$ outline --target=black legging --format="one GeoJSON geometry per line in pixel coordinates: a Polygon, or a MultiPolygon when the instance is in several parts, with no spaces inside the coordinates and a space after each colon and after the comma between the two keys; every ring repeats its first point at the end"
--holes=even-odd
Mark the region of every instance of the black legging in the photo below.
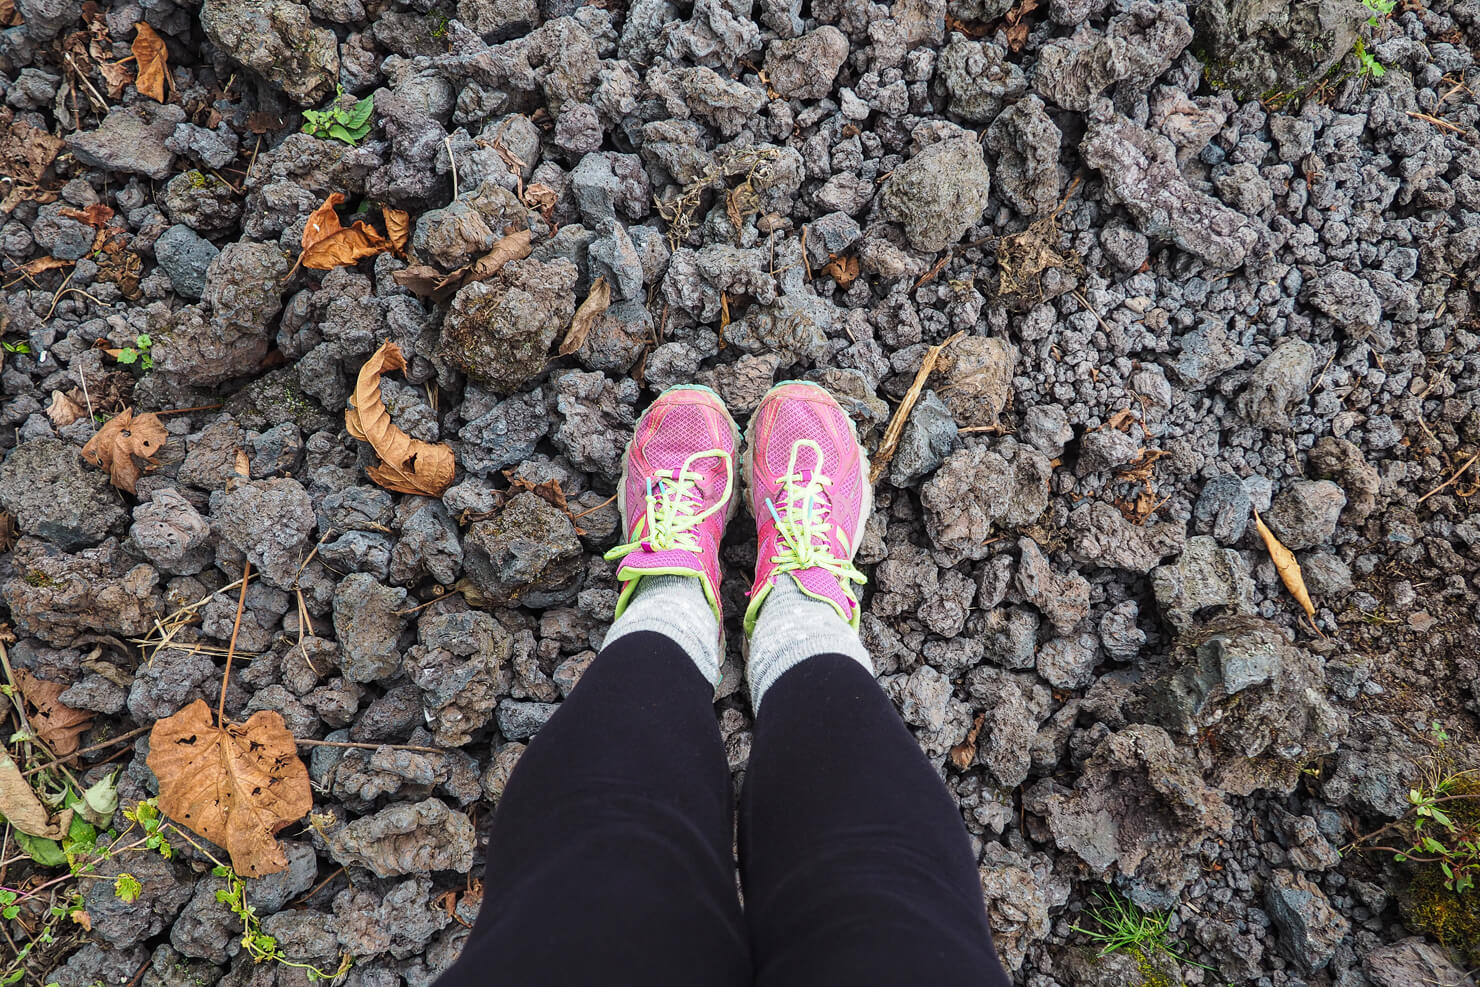
{"type": "Polygon", "coordinates": [[[462,955],[436,987],[587,987],[697,987],[957,984],[990,987],[1009,984],[992,946],[975,862],[957,809],[878,685],[855,661],[840,655],[816,656],[784,674],[767,692],[755,728],[740,813],[739,840],[745,910],[736,891],[730,776],[712,705],[712,689],[678,645],[656,632],[629,635],[603,651],[520,759],[494,816],[483,905],[462,955]]]}

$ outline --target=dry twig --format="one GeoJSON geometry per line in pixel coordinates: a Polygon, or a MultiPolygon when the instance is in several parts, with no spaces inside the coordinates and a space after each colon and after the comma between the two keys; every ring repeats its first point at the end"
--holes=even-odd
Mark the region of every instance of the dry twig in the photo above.
{"type": "Polygon", "coordinates": [[[965,333],[959,331],[944,342],[929,349],[922,360],[921,365],[909,390],[904,397],[887,426],[884,436],[876,453],[870,471],[870,482],[875,482],[891,461],[906,422],[942,352],[965,333]]]}

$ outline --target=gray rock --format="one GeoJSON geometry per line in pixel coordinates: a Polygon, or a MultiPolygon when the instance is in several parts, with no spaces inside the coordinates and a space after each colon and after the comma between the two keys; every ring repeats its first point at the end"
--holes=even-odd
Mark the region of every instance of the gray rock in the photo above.
{"type": "Polygon", "coordinates": [[[181,882],[173,864],[152,853],[114,856],[99,863],[95,873],[98,879],[85,882],[84,905],[92,921],[92,934],[97,940],[117,948],[130,948],[159,933],[171,922],[192,896],[192,884],[181,882]],[[123,872],[130,873],[140,884],[139,896],[131,902],[124,902],[114,894],[114,879],[123,872]]]}
{"type": "Polygon", "coordinates": [[[1377,987],[1409,987],[1422,984],[1446,985],[1450,987],[1474,987],[1473,979],[1450,961],[1441,948],[1419,937],[1411,937],[1373,950],[1364,957],[1364,971],[1377,987]]]}
{"type": "Polygon", "coordinates": [[[184,957],[205,960],[214,964],[224,964],[240,950],[241,932],[235,927],[240,925],[227,905],[217,899],[217,892],[226,890],[227,882],[225,878],[207,874],[196,883],[193,896],[171,925],[169,937],[171,945],[184,957]]]}
{"type": "Polygon", "coordinates": [[[1100,620],[1098,631],[1101,647],[1107,656],[1117,661],[1127,662],[1134,661],[1139,655],[1147,640],[1146,634],[1138,626],[1139,606],[1135,600],[1126,600],[1107,611],[1100,620]]]}
{"type": "Polygon", "coordinates": [[[1096,650],[1098,642],[1093,632],[1086,631],[1053,638],[1043,644],[1038,650],[1036,665],[1039,675],[1052,686],[1062,689],[1079,689],[1094,681],[1094,670],[1096,663],[1096,650]]]}
{"type": "Polygon", "coordinates": [[[1311,345],[1300,339],[1290,339],[1277,346],[1254,370],[1244,391],[1235,401],[1235,409],[1251,423],[1262,428],[1277,430],[1290,429],[1289,408],[1306,397],[1316,364],[1316,352],[1311,345]]]}
{"type": "Polygon", "coordinates": [[[947,407],[932,390],[925,390],[911,411],[890,464],[889,483],[900,488],[911,487],[934,471],[951,451],[957,436],[958,428],[947,407]]]}
{"type": "Polygon", "coordinates": [[[1057,106],[1084,113],[1103,90],[1122,79],[1135,89],[1144,89],[1168,68],[1194,36],[1186,17],[1186,7],[1181,3],[1152,3],[1143,1],[1112,20],[1106,35],[1084,27],[1070,37],[1051,41],[1040,50],[1033,81],[1035,90],[1057,106]]]}
{"type": "MultiPolygon", "coordinates": [[[[46,977],[47,987],[92,987],[99,985],[126,984],[150,957],[148,951],[141,946],[112,949],[106,948],[96,943],[87,943],[67,958],[66,963],[52,969],[46,977]]],[[[144,987],[157,987],[146,978],[143,982],[144,987]]]]}
{"type": "Polygon", "coordinates": [[[540,24],[540,7],[532,0],[458,0],[457,17],[474,32],[490,43],[501,42],[525,33],[540,24]]]}
{"type": "Polygon", "coordinates": [[[389,577],[389,563],[394,541],[389,535],[364,531],[350,531],[320,546],[318,557],[335,572],[353,572],[371,574],[382,581],[389,577]]]}
{"type": "Polygon", "coordinates": [[[1255,6],[1224,0],[1196,4],[1196,43],[1202,51],[1214,54],[1205,71],[1209,79],[1251,98],[1271,90],[1298,91],[1323,77],[1352,49],[1370,12],[1357,0],[1285,0],[1255,6]]]}
{"type": "Polygon", "coordinates": [[[1300,560],[1302,575],[1308,590],[1316,599],[1327,599],[1345,594],[1353,588],[1352,570],[1345,562],[1335,555],[1324,552],[1312,552],[1300,560]]]}
{"type": "Polygon", "coordinates": [[[1009,669],[1027,669],[1035,666],[1039,618],[1032,612],[1020,607],[992,609],[987,615],[982,627],[985,644],[985,658],[1009,669]]]}
{"type": "MultiPolygon", "coordinates": [[[[231,231],[241,216],[243,209],[241,197],[229,186],[212,175],[196,170],[175,174],[166,184],[158,200],[172,223],[185,226],[203,235],[217,235],[231,231]]],[[[292,213],[299,215],[296,206],[292,213]]]]}
{"type": "Polygon", "coordinates": [[[166,487],[153,490],[149,503],[142,503],[135,509],[133,523],[129,533],[135,544],[150,562],[165,573],[188,575],[200,572],[214,559],[214,552],[209,544],[210,526],[189,501],[173,488],[166,487]]]}
{"type": "Polygon", "coordinates": [[[544,367],[551,344],[568,326],[575,310],[574,293],[578,274],[575,266],[565,260],[541,261],[526,259],[507,263],[492,280],[465,285],[453,299],[441,333],[441,356],[498,395],[512,394],[544,367]]]}
{"type": "Polygon", "coordinates": [[[237,156],[239,143],[237,135],[222,122],[215,131],[188,123],[178,124],[173,133],[165,142],[167,148],[179,155],[189,154],[209,168],[218,169],[226,167],[237,156]]]}
{"type": "Polygon", "coordinates": [[[26,33],[39,42],[52,38],[64,28],[75,23],[78,19],[77,12],[73,5],[65,0],[16,0],[15,6],[23,17],[26,33]]]}
{"type": "Polygon", "coordinates": [[[497,706],[497,722],[500,732],[506,740],[513,741],[525,740],[536,735],[558,708],[558,704],[541,702],[522,702],[506,699],[497,706]]]}
{"type": "Polygon", "coordinates": [[[75,133],[66,138],[68,148],[84,164],[112,171],[143,174],[156,180],[164,180],[171,175],[174,155],[164,144],[185,117],[184,111],[176,105],[145,102],[128,107],[113,107],[96,130],[75,133]]]}
{"type": "Polygon", "coordinates": [[[331,856],[341,864],[364,866],[381,878],[448,870],[466,874],[473,864],[476,835],[472,822],[464,813],[451,809],[438,799],[428,799],[418,803],[399,803],[388,806],[373,815],[354,820],[331,834],[327,840],[331,856]]]}
{"type": "Polygon", "coordinates": [[[1333,479],[1341,487],[1347,498],[1347,505],[1342,516],[1349,524],[1356,525],[1371,515],[1378,508],[1381,482],[1377,469],[1367,462],[1361,450],[1348,440],[1331,436],[1324,436],[1317,441],[1310,451],[1308,461],[1311,471],[1324,478],[1333,479]]]}
{"type": "Polygon", "coordinates": [[[1229,270],[1240,266],[1259,239],[1257,228],[1247,218],[1188,185],[1178,169],[1174,145],[1167,138],[1151,133],[1115,112],[1108,100],[1099,100],[1089,114],[1091,123],[1079,148],[1086,164],[1100,171],[1105,180],[1108,200],[1125,207],[1143,233],[1152,238],[1168,240],[1219,270],[1229,270]]]}
{"type": "Polygon", "coordinates": [[[389,577],[395,583],[408,585],[428,576],[443,586],[450,586],[456,581],[463,557],[457,526],[448,510],[440,500],[429,498],[414,498],[401,504],[400,536],[390,556],[389,577]]]}
{"type": "Polygon", "coordinates": [[[486,600],[495,605],[522,604],[533,607],[546,607],[572,602],[578,592],[581,579],[583,550],[569,517],[533,493],[527,491],[512,498],[496,518],[471,524],[466,534],[464,567],[469,579],[486,600]]]}
{"type": "Polygon", "coordinates": [[[1277,870],[1270,876],[1265,893],[1265,903],[1270,916],[1279,932],[1278,943],[1281,952],[1309,975],[1325,968],[1350,929],[1349,921],[1339,914],[1318,886],[1302,875],[1286,870],[1277,870]]]}
{"type": "Polygon", "coordinates": [[[280,589],[291,590],[307,550],[308,538],[316,523],[310,498],[300,483],[292,478],[276,478],[268,480],[244,482],[229,492],[213,492],[211,499],[212,526],[223,549],[244,555],[265,582],[280,589]]]}
{"type": "Polygon", "coordinates": [[[921,488],[920,499],[926,515],[926,529],[941,561],[951,566],[965,559],[982,559],[991,551],[987,543],[995,523],[1010,527],[1033,523],[1047,505],[1046,481],[1051,470],[1046,459],[1024,447],[1017,447],[1014,461],[1010,465],[1002,456],[978,446],[954,451],[921,488]]]}
{"type": "Polygon", "coordinates": [[[286,0],[207,0],[200,11],[200,23],[211,41],[222,53],[257,73],[279,87],[299,106],[313,106],[332,94],[339,71],[338,41],[332,30],[314,25],[308,7],[286,0]]]}
{"type": "Polygon", "coordinates": [[[796,39],[774,41],[768,46],[765,67],[772,88],[783,97],[810,100],[824,99],[831,93],[838,71],[848,56],[849,48],[847,37],[834,26],[824,25],[796,39]]]}
{"type": "Polygon", "coordinates": [[[1287,162],[1297,162],[1313,151],[1315,136],[1315,127],[1311,121],[1292,115],[1279,113],[1271,115],[1269,122],[1270,131],[1277,144],[1280,158],[1287,162]]]}
{"type": "Polygon", "coordinates": [[[1240,478],[1229,474],[1219,474],[1205,483],[1194,506],[1192,519],[1195,532],[1210,534],[1222,545],[1233,545],[1242,538],[1252,512],[1252,502],[1240,478]]]}
{"type": "Polygon", "coordinates": [[[1036,405],[1024,411],[1018,431],[1018,438],[1026,442],[1051,459],[1062,455],[1065,444],[1073,439],[1074,433],[1069,424],[1067,415],[1060,405],[1036,405]]]}
{"type": "Polygon", "coordinates": [[[219,693],[219,671],[208,656],[175,648],[164,648],[152,655],[151,660],[140,668],[131,684],[127,701],[129,714],[136,718],[152,720],[168,717],[198,699],[207,699],[214,703],[213,693],[219,693]],[[217,679],[215,686],[211,684],[213,678],[217,679]]]}
{"type": "Polygon", "coordinates": [[[1376,330],[1383,315],[1383,306],[1369,280],[1335,265],[1329,265],[1321,270],[1318,275],[1306,281],[1300,295],[1301,300],[1329,316],[1338,327],[1361,337],[1369,334],[1376,330]]]}
{"type": "Polygon", "coordinates": [[[986,134],[986,147],[998,156],[993,168],[997,192],[1024,216],[1036,217],[1050,212],[1058,205],[1060,186],[1058,162],[1062,133],[1049,116],[1043,103],[1037,96],[1030,95],[1020,100],[996,117],[986,134]]]}
{"type": "Polygon", "coordinates": [[[1265,519],[1270,528],[1287,548],[1297,551],[1329,543],[1335,532],[1338,520],[1346,503],[1346,498],[1340,487],[1328,480],[1309,481],[1297,480],[1275,498],[1265,519]]]}
{"type": "Polygon", "coordinates": [[[119,495],[110,487],[106,472],[84,463],[76,446],[59,439],[43,438],[26,441],[15,447],[0,466],[0,505],[14,517],[21,531],[47,540],[68,551],[96,544],[111,533],[120,531],[128,516],[119,505],[119,495]]]}
{"type": "Polygon", "coordinates": [[[30,232],[37,246],[48,254],[61,260],[76,261],[90,253],[95,236],[95,229],[86,223],[61,214],[62,204],[52,203],[41,206],[30,232]]]}
{"type": "Polygon", "coordinates": [[[334,593],[333,612],[335,635],[340,646],[340,667],[348,681],[364,683],[388,678],[400,672],[400,653],[396,644],[407,619],[394,613],[404,607],[407,593],[404,588],[386,586],[367,573],[351,573],[340,582],[334,593]]]}
{"type": "Polygon", "coordinates": [[[1159,567],[1152,572],[1152,586],[1164,617],[1179,632],[1188,629],[1204,609],[1214,607],[1237,613],[1254,613],[1254,585],[1241,556],[1234,550],[1220,547],[1212,537],[1195,536],[1188,539],[1183,553],[1173,562],[1159,567]]]}
{"type": "Polygon", "coordinates": [[[1147,261],[1149,254],[1149,242],[1146,236],[1122,223],[1109,223],[1100,231],[1099,240],[1101,248],[1106,257],[1115,267],[1124,272],[1138,271],[1147,261]]]}
{"type": "Polygon", "coordinates": [[[404,660],[406,674],[422,691],[423,707],[436,744],[456,748],[469,742],[472,734],[488,723],[498,703],[498,675],[512,655],[512,640],[507,630],[488,614],[469,611],[421,618],[418,628],[418,644],[407,651],[404,660]]]}
{"type": "Polygon", "coordinates": [[[1181,551],[1185,541],[1183,525],[1170,522],[1149,522],[1144,525],[1135,525],[1125,519],[1115,507],[1107,502],[1097,500],[1078,505],[1070,512],[1069,527],[1076,535],[1067,546],[1070,555],[1082,563],[1146,573],[1159,564],[1163,558],[1181,551]]]}
{"type": "Polygon", "coordinates": [[[622,472],[622,457],[636,417],[634,407],[638,394],[637,382],[627,379],[615,384],[603,374],[568,371],[557,376],[553,383],[559,422],[553,437],[555,444],[576,468],[616,480],[622,472]]]}
{"type": "Polygon", "coordinates": [[[317,856],[312,846],[307,843],[286,839],[279,839],[278,844],[288,861],[287,870],[244,880],[248,899],[260,914],[269,914],[282,910],[295,898],[312,888],[318,873],[317,856]]]}
{"type": "Polygon", "coordinates": [[[570,188],[585,222],[594,228],[618,218],[618,211],[629,220],[641,219],[650,211],[652,193],[647,175],[637,155],[598,151],[584,155],[570,174],[570,188]]]}
{"type": "Polygon", "coordinates": [[[1196,390],[1204,388],[1224,372],[1236,366],[1243,361],[1244,349],[1230,337],[1225,324],[1209,319],[1180,338],[1181,353],[1165,365],[1170,376],[1185,388],[1196,390]]]}
{"type": "Polygon", "coordinates": [[[547,433],[551,423],[543,390],[536,388],[528,393],[517,394],[500,402],[483,415],[464,426],[459,434],[463,441],[460,459],[465,469],[472,473],[483,475],[523,462],[533,455],[539,442],[547,433]]]}
{"type": "Polygon", "coordinates": [[[1019,355],[1017,348],[1004,338],[969,335],[959,339],[943,352],[937,363],[937,371],[945,379],[946,385],[942,390],[953,418],[962,427],[995,428],[999,423],[999,417],[1012,395],[1012,379],[1019,355]]]}
{"type": "MultiPolygon", "coordinates": [[[[412,878],[395,884],[382,895],[366,886],[352,886],[338,893],[333,902],[336,933],[342,948],[360,961],[385,954],[402,959],[423,953],[434,935],[454,921],[448,910],[426,907],[433,896],[433,883],[425,878],[412,878]]],[[[377,964],[371,963],[362,968],[375,969],[377,964]]],[[[359,987],[379,987],[371,983],[359,987]]]]}
{"type": "Polygon", "coordinates": [[[936,70],[936,78],[949,97],[948,110],[969,122],[984,123],[994,120],[1002,110],[1004,103],[1022,96],[1027,90],[1027,79],[1020,67],[1009,59],[1004,48],[990,42],[967,40],[957,36],[941,50],[936,70]]]}
{"type": "Polygon", "coordinates": [[[641,256],[625,228],[618,222],[612,221],[607,224],[606,233],[592,240],[588,249],[588,263],[591,267],[592,279],[603,277],[612,290],[612,298],[617,301],[638,299],[642,297],[644,276],[641,256]]]}
{"type": "Polygon", "coordinates": [[[1077,572],[1060,574],[1053,571],[1038,544],[1030,538],[1023,537],[1018,540],[1020,559],[1013,585],[1013,591],[1050,621],[1056,634],[1067,635],[1074,631],[1089,614],[1090,602],[1090,588],[1088,582],[1077,572]]]}
{"type": "Polygon", "coordinates": [[[987,842],[983,847],[978,869],[982,894],[985,900],[995,946],[1008,970],[1020,971],[1031,945],[1044,941],[1050,934],[1053,914],[1067,902],[1070,892],[1070,880],[1056,869],[1050,854],[1039,852],[1019,853],[998,842],[987,842]]]}
{"type": "Polygon", "coordinates": [[[156,258],[168,277],[175,292],[183,297],[194,300],[200,299],[205,289],[207,269],[220,250],[185,224],[176,224],[165,231],[155,243],[156,258]]]}
{"type": "Polygon", "coordinates": [[[947,137],[923,148],[905,163],[896,168],[881,188],[878,198],[879,213],[885,219],[900,224],[913,248],[931,254],[942,250],[959,240],[980,217],[986,206],[990,188],[990,173],[983,158],[980,144],[970,136],[947,137]]]}
{"type": "MultiPolygon", "coordinates": [[[[416,256],[448,270],[466,265],[491,250],[502,237],[502,233],[491,228],[482,211],[465,197],[457,200],[440,209],[430,210],[418,217],[412,235],[412,247],[416,256]]],[[[513,196],[499,188],[506,195],[513,196]]]]}
{"type": "Polygon", "coordinates": [[[1135,436],[1112,427],[1104,427],[1085,433],[1080,442],[1080,453],[1075,472],[1080,476],[1111,471],[1129,464],[1138,458],[1143,450],[1142,444],[1135,436]]]}

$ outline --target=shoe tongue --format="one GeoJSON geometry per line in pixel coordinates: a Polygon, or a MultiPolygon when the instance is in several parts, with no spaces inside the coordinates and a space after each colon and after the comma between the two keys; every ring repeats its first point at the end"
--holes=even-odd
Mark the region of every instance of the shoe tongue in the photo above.
{"type": "Polygon", "coordinates": [[[823,569],[815,567],[792,571],[788,573],[800,589],[807,595],[824,600],[834,605],[845,620],[851,620],[856,604],[844,591],[838,579],[823,569]]]}
{"type": "Polygon", "coordinates": [[[703,571],[703,564],[698,554],[680,549],[650,551],[634,551],[624,557],[615,578],[624,581],[646,574],[669,572],[680,570],[687,573],[703,571]]]}

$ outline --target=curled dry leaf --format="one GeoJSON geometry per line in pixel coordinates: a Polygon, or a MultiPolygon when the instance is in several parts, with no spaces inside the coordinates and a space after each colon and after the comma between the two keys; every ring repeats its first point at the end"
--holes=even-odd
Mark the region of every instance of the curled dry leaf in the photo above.
{"type": "Polygon", "coordinates": [[[531,235],[528,229],[509,234],[499,241],[491,251],[473,263],[444,274],[430,266],[413,266],[393,274],[395,282],[420,297],[427,297],[438,303],[448,301],[463,284],[490,279],[506,263],[529,256],[531,249],[531,235]]]}
{"type": "Polygon", "coordinates": [[[302,266],[313,269],[324,270],[355,264],[360,260],[392,249],[392,243],[362,220],[356,220],[348,229],[342,226],[335,209],[345,201],[344,194],[335,192],[329,195],[324,202],[310,217],[304,229],[301,242],[302,250],[299,261],[302,266]]]}
{"type": "Polygon", "coordinates": [[[228,851],[234,871],[246,878],[284,871],[288,863],[274,835],[307,814],[313,806],[308,771],[297,754],[295,741],[278,712],[260,710],[242,724],[215,725],[207,702],[199,700],[153,726],[147,763],[158,779],[160,809],[172,819],[228,851]]]}
{"type": "Polygon", "coordinates": [[[860,268],[858,258],[854,256],[837,257],[835,255],[823,269],[823,273],[830,275],[840,288],[847,289],[858,277],[860,268]]]}
{"type": "Polygon", "coordinates": [[[25,700],[33,709],[29,719],[39,738],[58,755],[69,755],[78,749],[81,735],[88,729],[94,718],[93,712],[76,710],[64,704],[59,697],[68,688],[63,684],[37,678],[24,669],[16,669],[14,673],[16,684],[25,700]]]}
{"type": "Polygon", "coordinates": [[[160,103],[164,103],[167,68],[167,49],[163,39],[147,22],[141,21],[135,25],[136,36],[131,47],[138,71],[136,89],[142,94],[160,103]]]}
{"type": "Polygon", "coordinates": [[[75,261],[62,260],[51,256],[46,256],[30,261],[16,269],[20,273],[25,276],[32,277],[41,273],[73,266],[75,261]]]}
{"type": "Polygon", "coordinates": [[[387,371],[404,371],[407,365],[402,350],[393,342],[387,341],[361,368],[349,408],[345,414],[346,428],[352,437],[369,442],[382,462],[366,471],[373,481],[388,490],[437,498],[452,484],[455,472],[455,458],[452,449],[445,444],[435,444],[412,438],[394,424],[382,401],[379,377],[387,371]]]}
{"type": "Polygon", "coordinates": [[[409,215],[407,211],[382,206],[382,214],[392,251],[397,257],[404,257],[411,233],[409,215]]]}
{"type": "Polygon", "coordinates": [[[543,183],[535,182],[526,186],[523,198],[524,203],[529,207],[537,209],[548,224],[552,223],[553,212],[558,200],[558,194],[555,189],[543,183]]]}
{"type": "Polygon", "coordinates": [[[594,324],[610,305],[611,289],[603,276],[598,276],[593,282],[587,297],[575,312],[568,330],[558,350],[558,356],[567,356],[576,352],[581,348],[594,324]]]}
{"type": "Polygon", "coordinates": [[[952,747],[949,753],[950,760],[958,771],[966,771],[970,766],[975,758],[977,751],[977,740],[984,722],[985,713],[978,713],[975,718],[973,724],[964,740],[959,744],[952,747]]]}
{"type": "Polygon", "coordinates": [[[51,403],[47,410],[47,414],[53,425],[60,428],[69,425],[83,417],[86,413],[84,407],[67,394],[59,390],[53,390],[51,403]]]}
{"type": "Polygon", "coordinates": [[[68,833],[74,811],[67,809],[53,816],[40,801],[8,751],[0,746],[0,816],[18,831],[30,836],[46,839],[61,839],[68,833]]]}
{"type": "Polygon", "coordinates": [[[1314,622],[1315,609],[1303,579],[1301,568],[1293,553],[1280,542],[1255,510],[1254,515],[1257,529],[1283,583],[1305,612],[1312,628],[1319,636],[1324,636],[1314,622]]]}
{"type": "Polygon", "coordinates": [[[115,487],[134,493],[142,470],[139,461],[147,465],[154,463],[154,456],[167,440],[167,432],[157,414],[149,413],[135,417],[131,409],[125,409],[106,423],[83,448],[82,455],[88,462],[109,471],[110,480],[115,487]]]}

